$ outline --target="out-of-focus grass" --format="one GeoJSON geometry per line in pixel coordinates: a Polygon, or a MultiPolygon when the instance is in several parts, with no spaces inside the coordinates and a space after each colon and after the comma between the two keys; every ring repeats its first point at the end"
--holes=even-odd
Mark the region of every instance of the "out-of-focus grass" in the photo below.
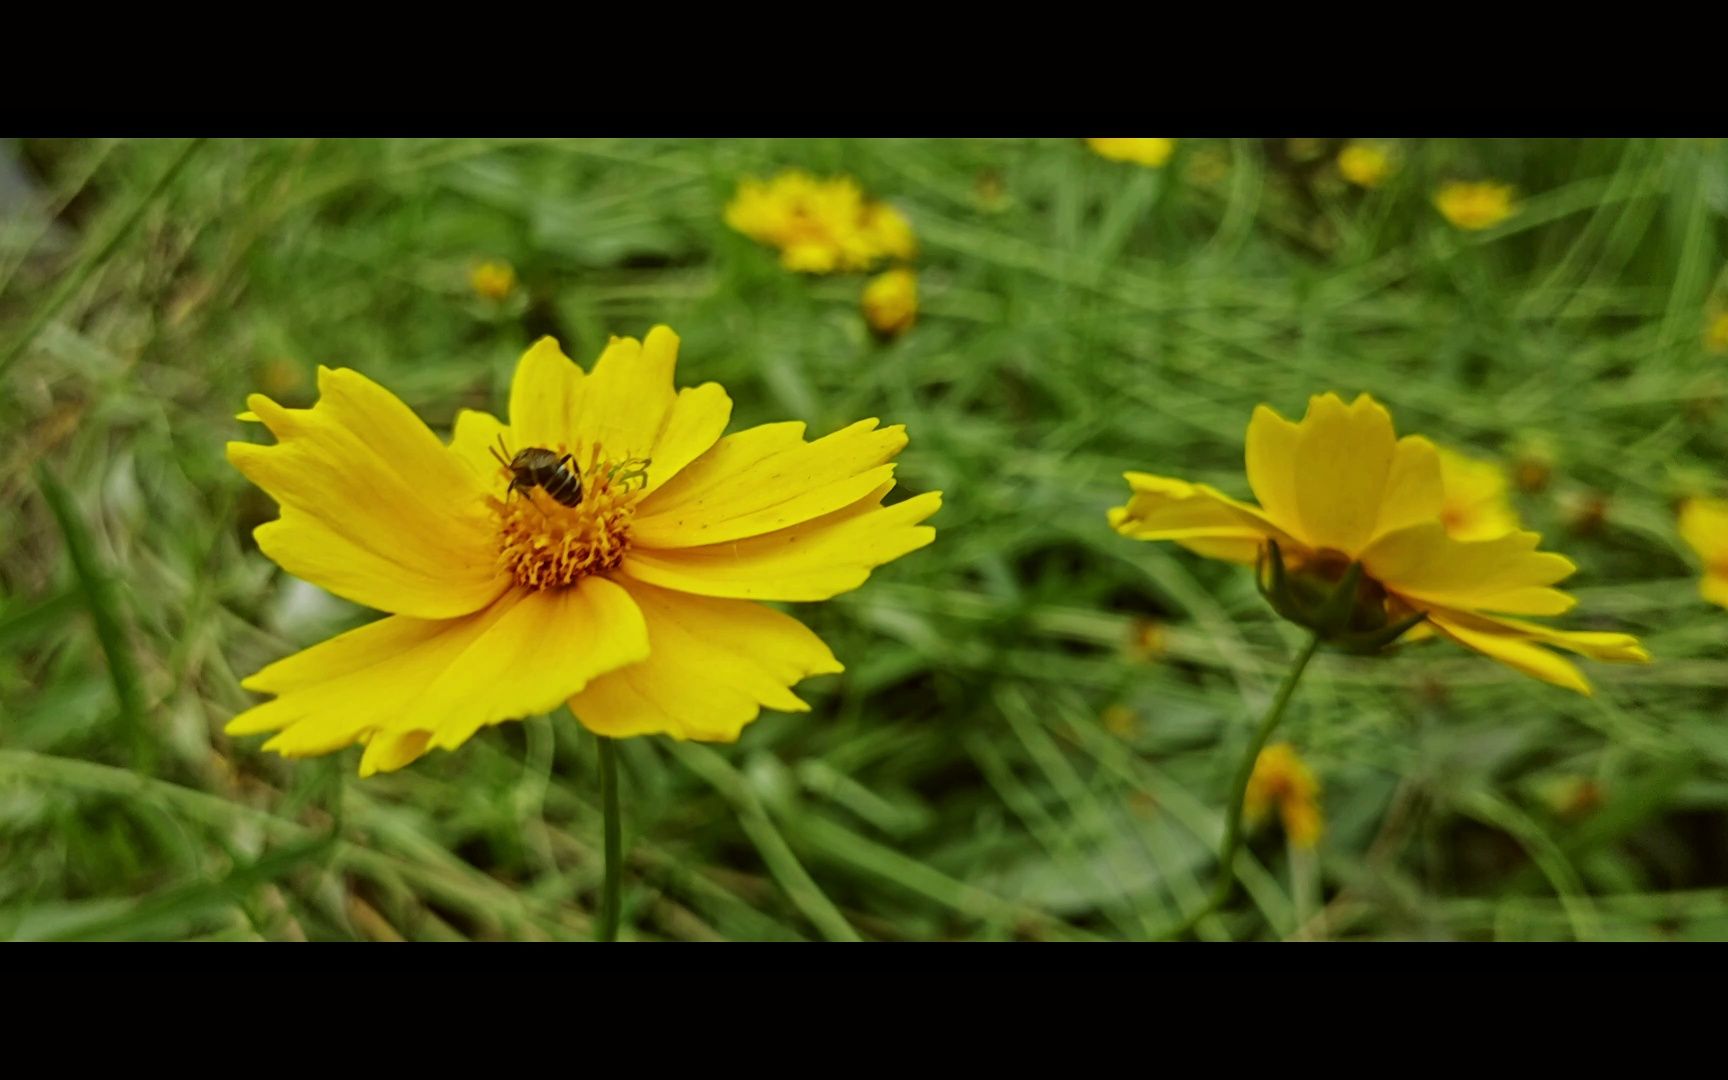
{"type": "Polygon", "coordinates": [[[369,616],[277,572],[248,535],[274,511],[222,458],[247,391],[309,404],[316,364],[354,366],[391,387],[437,427],[463,407],[500,408],[514,359],[541,332],[589,363],[607,337],[667,321],[683,335],[682,382],[723,381],[737,402],[734,427],[795,417],[821,432],[866,415],[909,425],[902,485],[948,492],[936,544],[880,571],[857,593],[800,611],[849,667],[806,686],[813,714],[764,714],[734,747],[626,740],[626,936],[677,938],[1114,938],[1155,933],[1203,900],[1230,762],[1295,644],[1239,570],[1113,535],[1103,523],[1128,467],[1192,476],[1241,495],[1241,433],[1257,401],[1294,414],[1319,390],[1374,392],[1407,430],[1486,456],[1550,447],[1553,481],[1518,509],[1579,565],[1577,625],[1640,633],[1659,660],[1646,669],[1589,665],[1599,695],[1577,698],[1436,642],[1371,662],[1322,654],[1299,693],[1285,731],[1321,774],[1330,829],[1313,866],[1292,863],[1276,833],[1257,835],[1242,896],[1200,934],[1221,937],[1718,938],[1728,935],[1728,614],[1701,602],[1671,515],[1676,497],[1728,486],[1728,378],[1700,344],[1707,301],[1723,290],[1728,148],[1722,142],[1409,142],[1400,171],[1379,191],[1351,189],[1280,142],[1184,142],[1165,170],[1097,159],[1077,139],[960,141],[232,142],[166,143],[32,143],[21,146],[56,224],[14,202],[0,217],[0,739],[0,938],[584,938],[598,898],[600,828],[592,742],[566,713],[501,727],[399,774],[357,781],[354,753],[289,764],[219,730],[251,697],[237,677],[369,616]],[[862,277],[797,278],[719,219],[737,176],[783,165],[848,172],[907,212],[919,232],[924,316],[906,338],[878,346],[856,311],[862,277]],[[1484,234],[1451,230],[1427,201],[1437,180],[1466,174],[1509,179],[1525,194],[1520,214],[1484,234]],[[497,306],[469,292],[467,270],[484,257],[513,263],[522,292],[497,306]],[[1128,642],[1146,618],[1166,627],[1164,655],[1136,659],[1128,642]]]}

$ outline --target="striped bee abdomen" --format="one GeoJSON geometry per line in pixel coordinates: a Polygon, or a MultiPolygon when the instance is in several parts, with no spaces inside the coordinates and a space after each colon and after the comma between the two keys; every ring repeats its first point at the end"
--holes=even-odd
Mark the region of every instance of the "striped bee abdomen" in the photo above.
{"type": "Polygon", "coordinates": [[[512,474],[509,490],[513,492],[539,487],[556,502],[567,507],[574,507],[582,503],[583,491],[580,475],[571,465],[572,454],[559,455],[554,451],[537,447],[521,449],[511,460],[508,467],[512,474]]]}

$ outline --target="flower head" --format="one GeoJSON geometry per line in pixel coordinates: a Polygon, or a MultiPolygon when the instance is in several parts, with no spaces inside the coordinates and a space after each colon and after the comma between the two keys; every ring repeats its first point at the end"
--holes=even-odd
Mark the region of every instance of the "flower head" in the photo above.
{"type": "Polygon", "coordinates": [[[1374,188],[1380,186],[1393,172],[1394,160],[1390,151],[1385,147],[1376,143],[1350,142],[1337,156],[1337,166],[1340,174],[1351,183],[1364,188],[1374,188]]]}
{"type": "Polygon", "coordinates": [[[875,333],[884,338],[893,338],[909,330],[916,321],[918,310],[917,274],[909,268],[899,267],[887,271],[873,278],[864,288],[861,299],[861,305],[868,324],[875,333]]]}
{"type": "Polygon", "coordinates": [[[566,701],[585,727],[611,737],[663,733],[682,739],[732,741],[761,708],[807,710],[790,687],[807,676],[842,670],[828,648],[798,621],[760,602],[820,600],[856,588],[875,567],[930,543],[935,532],[919,524],[941,505],[938,492],[884,506],[905,431],[866,420],[810,442],[801,423],[768,424],[724,436],[732,403],[718,383],[675,390],[676,334],[658,326],[642,341],[616,337],[586,374],[548,337],[528,349],[515,369],[507,424],[484,412],[462,411],[446,445],[391,393],[353,370],[319,369],[319,401],[310,409],[286,409],[262,394],[248,397],[249,413],[276,436],[275,444],[229,443],[229,460],[280,503],[280,517],[255,530],[261,551],[289,572],[388,616],[265,667],[242,685],[276,697],[237,715],[225,729],[231,734],[276,733],[265,747],[288,756],[317,755],[364,743],[361,774],[400,768],[434,747],[453,749],[486,725],[544,712],[566,701]]]}
{"type": "Polygon", "coordinates": [[[1707,325],[1704,337],[1706,349],[1713,353],[1728,354],[1728,308],[1710,314],[1707,318],[1707,325]]]}
{"type": "Polygon", "coordinates": [[[507,262],[499,260],[488,260],[474,266],[469,275],[470,285],[475,294],[487,300],[498,301],[505,299],[514,290],[517,279],[513,267],[507,262]]]}
{"type": "Polygon", "coordinates": [[[1291,423],[1264,405],[1255,409],[1246,437],[1246,478],[1260,505],[1237,501],[1208,486],[1144,473],[1125,474],[1133,493],[1128,503],[1109,512],[1111,526],[1129,538],[1173,541],[1203,556],[1268,568],[1278,580],[1261,585],[1340,637],[1378,645],[1420,620],[1435,632],[1534,677],[1587,694],[1591,687],[1574,665],[1542,646],[1552,646],[1602,660],[1647,662],[1647,652],[1628,634],[1559,631],[1521,617],[1557,615],[1571,609],[1575,600],[1553,587],[1576,569],[1562,556],[1536,550],[1542,538],[1534,532],[1514,531],[1492,539],[1463,540],[1450,534],[1442,518],[1445,498],[1439,454],[1431,441],[1415,436],[1397,437],[1388,412],[1365,393],[1348,405],[1333,393],[1314,396],[1301,423],[1291,423]],[[1347,583],[1351,587],[1341,606],[1330,606],[1347,583]]]}
{"type": "Polygon", "coordinates": [[[1173,154],[1177,140],[1166,138],[1142,139],[1088,138],[1085,143],[1097,154],[1111,160],[1131,163],[1151,168],[1161,168],[1173,154]]]}
{"type": "Polygon", "coordinates": [[[1497,463],[1470,458],[1443,447],[1437,447],[1443,492],[1441,518],[1449,534],[1457,539],[1468,540],[1488,539],[1517,530],[1520,526],[1519,518],[1508,497],[1509,482],[1505,470],[1497,463]]]}
{"type": "Polygon", "coordinates": [[[1506,220],[1515,212],[1513,185],[1488,181],[1478,182],[1450,181],[1441,185],[1434,196],[1434,203],[1443,216],[1456,228],[1474,231],[1488,229],[1506,220]]]}
{"type": "Polygon", "coordinates": [[[1312,771],[1290,744],[1280,742],[1265,747],[1257,757],[1244,796],[1243,811],[1246,821],[1252,826],[1264,820],[1269,809],[1276,805],[1288,840],[1297,847],[1311,849],[1316,846],[1323,832],[1324,823],[1319,804],[1320,786],[1312,771]]]}
{"type": "Polygon", "coordinates": [[[1705,498],[1694,498],[1686,501],[1681,507],[1678,526],[1681,536],[1704,563],[1704,573],[1700,583],[1700,593],[1708,601],[1728,608],[1728,501],[1705,498]]]}
{"type": "Polygon", "coordinates": [[[870,269],[885,259],[911,259],[916,252],[916,241],[909,221],[890,205],[866,198],[858,183],[847,176],[820,179],[800,170],[786,170],[767,182],[751,177],[743,179],[725,212],[726,223],[733,229],[780,250],[784,267],[798,272],[821,273],[870,269]]]}

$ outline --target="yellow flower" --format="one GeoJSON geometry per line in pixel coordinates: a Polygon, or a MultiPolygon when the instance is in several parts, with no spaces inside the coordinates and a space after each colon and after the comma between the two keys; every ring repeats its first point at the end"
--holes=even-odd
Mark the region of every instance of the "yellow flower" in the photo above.
{"type": "Polygon", "coordinates": [[[1107,706],[1103,711],[1101,717],[1106,730],[1121,738],[1128,738],[1133,735],[1137,724],[1137,716],[1131,708],[1118,703],[1107,706]]]}
{"type": "Polygon", "coordinates": [[[1520,522],[1508,496],[1509,483],[1505,471],[1499,464],[1466,457],[1443,447],[1437,447],[1443,491],[1441,519],[1450,535],[1460,540],[1477,540],[1494,538],[1520,529],[1520,522]]]}
{"type": "Polygon", "coordinates": [[[1728,501],[1705,498],[1692,498],[1681,506],[1678,528],[1682,537],[1704,563],[1704,574],[1700,583],[1700,593],[1708,601],[1728,608],[1728,501]]]}
{"type": "Polygon", "coordinates": [[[1461,540],[1449,534],[1441,518],[1445,499],[1439,455],[1432,442],[1416,436],[1396,437],[1389,413],[1365,393],[1348,406],[1334,393],[1311,397],[1305,419],[1293,424],[1264,405],[1256,408],[1246,434],[1246,472],[1259,506],[1232,499],[1208,486],[1138,472],[1125,474],[1134,494],[1126,505],[1109,511],[1110,524],[1126,537],[1174,541],[1202,555],[1252,566],[1276,543],[1301,582],[1339,582],[1359,562],[1364,579],[1357,594],[1366,606],[1351,617],[1393,627],[1420,613],[1435,632],[1534,677],[1588,694],[1591,687],[1574,665],[1541,646],[1554,646],[1601,660],[1645,662],[1650,657],[1628,634],[1559,631],[1515,616],[1557,615],[1573,607],[1574,599],[1553,587],[1576,569],[1564,556],[1536,551],[1541,536],[1524,530],[1485,540],[1461,540]]]}
{"type": "Polygon", "coordinates": [[[892,338],[905,332],[915,323],[918,312],[917,275],[912,269],[902,267],[889,270],[872,279],[863,290],[861,302],[866,319],[873,331],[884,338],[892,338]]]}
{"type": "Polygon", "coordinates": [[[829,273],[838,270],[867,270],[886,259],[911,259],[916,253],[916,240],[908,220],[888,204],[866,198],[856,181],[846,176],[820,180],[801,170],[786,170],[767,182],[751,177],[744,178],[725,212],[726,223],[733,229],[780,250],[784,267],[798,272],[829,273]]]}
{"type": "Polygon", "coordinates": [[[1351,183],[1364,188],[1376,188],[1392,174],[1394,162],[1391,154],[1385,147],[1372,143],[1352,142],[1339,153],[1337,163],[1340,174],[1351,183]]]}
{"type": "Polygon", "coordinates": [[[1509,218],[1515,211],[1513,185],[1491,182],[1450,181],[1441,185],[1434,197],[1435,206],[1454,227],[1472,231],[1490,228],[1509,218]]]}
{"type": "Polygon", "coordinates": [[[1229,175],[1230,161],[1228,154],[1218,147],[1206,147],[1192,154],[1187,172],[1188,180],[1199,186],[1211,186],[1222,181],[1229,175]]]}
{"type": "Polygon", "coordinates": [[[319,369],[319,401],[311,409],[286,409],[261,394],[248,397],[249,413],[276,435],[276,444],[229,443],[229,461],[279,503],[281,516],[254,532],[261,550],[288,572],[388,616],[265,667],[242,685],[277,697],[235,716],[229,734],[277,733],[264,747],[287,756],[319,755],[364,743],[361,775],[400,768],[434,747],[452,750],[486,725],[549,711],[565,701],[588,729],[612,737],[664,733],[683,740],[732,741],[761,708],[806,710],[790,687],[807,676],[843,670],[828,648],[798,621],[760,602],[822,600],[862,585],[871,569],[932,542],[935,530],[918,524],[939,508],[939,492],[884,506],[905,430],[867,419],[810,443],[801,423],[773,423],[724,436],[733,403],[717,383],[674,390],[678,336],[662,325],[639,341],[615,337],[586,375],[548,336],[529,348],[515,369],[507,425],[487,413],[464,410],[446,445],[389,391],[351,369],[319,369]],[[582,483],[579,501],[549,468],[532,487],[500,462],[537,447],[551,450],[582,483]]]}
{"type": "Polygon", "coordinates": [[[1709,317],[1708,323],[1705,335],[1705,345],[1708,350],[1714,353],[1728,353],[1728,310],[1724,310],[1709,317]]]}
{"type": "Polygon", "coordinates": [[[517,279],[513,268],[509,263],[499,260],[488,260],[475,265],[471,271],[469,279],[472,290],[483,299],[494,301],[504,300],[513,290],[517,279]]]}
{"type": "Polygon", "coordinates": [[[1264,748],[1257,758],[1244,795],[1243,812],[1249,825],[1253,826],[1264,820],[1269,809],[1276,803],[1287,838],[1297,847],[1313,849],[1323,833],[1324,823],[1319,804],[1320,786],[1312,771],[1289,743],[1275,743],[1264,748]]]}
{"type": "Polygon", "coordinates": [[[1176,143],[1176,139],[1100,139],[1090,138],[1085,141],[1094,152],[1110,160],[1134,163],[1145,167],[1156,168],[1162,167],[1172,155],[1176,143]]]}

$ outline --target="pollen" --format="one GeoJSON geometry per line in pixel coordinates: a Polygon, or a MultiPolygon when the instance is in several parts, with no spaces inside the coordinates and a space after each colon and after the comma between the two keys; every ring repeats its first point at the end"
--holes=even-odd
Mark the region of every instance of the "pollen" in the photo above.
{"type": "Polygon", "coordinates": [[[567,587],[590,575],[605,573],[618,567],[630,547],[631,523],[646,475],[642,461],[612,462],[595,458],[582,474],[583,500],[575,507],[562,506],[537,487],[504,499],[488,497],[500,520],[500,565],[522,585],[535,590],[567,587]]]}

